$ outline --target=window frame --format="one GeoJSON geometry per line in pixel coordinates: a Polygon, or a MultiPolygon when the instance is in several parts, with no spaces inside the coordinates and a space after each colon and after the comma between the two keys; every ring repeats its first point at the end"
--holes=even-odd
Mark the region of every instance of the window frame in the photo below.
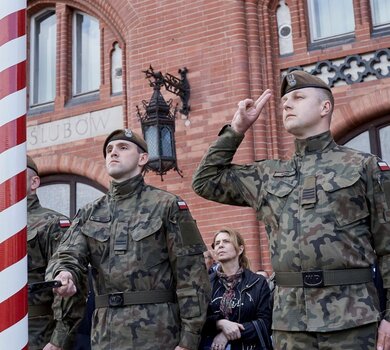
{"type": "Polygon", "coordinates": [[[305,0],[306,14],[306,19],[307,17],[306,23],[307,31],[309,39],[308,42],[308,51],[322,49],[324,49],[335,46],[342,45],[354,42],[356,39],[355,32],[356,24],[354,10],[354,4],[352,0],[352,8],[353,12],[352,13],[354,17],[355,28],[350,32],[334,35],[330,37],[326,37],[321,39],[313,39],[312,30],[312,25],[313,19],[311,13],[311,5],[308,3],[313,0],[305,0]]]}
{"type": "Polygon", "coordinates": [[[382,158],[382,152],[380,144],[380,137],[379,132],[382,127],[390,126],[390,116],[388,115],[370,121],[355,128],[343,136],[338,139],[338,144],[344,144],[360,134],[368,130],[369,139],[370,143],[370,153],[374,154],[381,158],[382,158]]]}
{"type": "MultiPolygon", "coordinates": [[[[71,26],[72,30],[72,43],[71,52],[72,72],[72,76],[71,93],[72,99],[80,100],[81,101],[76,103],[84,102],[85,95],[88,100],[88,96],[93,95],[95,96],[99,94],[102,80],[102,68],[101,45],[101,25],[99,19],[83,11],[75,10],[72,15],[72,22],[71,26]],[[76,19],[78,14],[83,16],[87,16],[97,21],[99,29],[99,63],[98,67],[99,81],[99,85],[96,89],[87,91],[77,92],[77,86],[79,82],[76,77],[82,75],[78,73],[77,54],[77,24],[76,19]]],[[[81,69],[83,68],[81,64],[81,69]]]]}
{"type": "MultiPolygon", "coordinates": [[[[53,7],[48,7],[30,17],[30,24],[29,39],[30,51],[29,58],[30,62],[29,69],[29,97],[28,104],[29,110],[33,111],[39,109],[52,110],[55,100],[57,91],[56,90],[57,75],[56,68],[56,63],[54,69],[54,75],[53,79],[55,83],[54,84],[53,99],[48,101],[42,102],[34,102],[34,100],[37,96],[36,95],[36,91],[40,86],[36,84],[37,80],[36,78],[37,70],[35,66],[36,63],[39,59],[38,54],[36,48],[36,38],[37,22],[40,18],[43,20],[55,15],[55,36],[57,36],[57,18],[56,9],[53,7]]],[[[55,61],[57,58],[57,39],[56,37],[54,51],[55,61]]]]}
{"type": "Polygon", "coordinates": [[[63,184],[69,185],[69,189],[70,195],[69,197],[70,203],[69,207],[70,217],[73,218],[77,212],[77,183],[81,183],[92,187],[104,193],[107,193],[107,188],[96,182],[88,178],[79,175],[69,174],[65,174],[54,174],[43,176],[41,178],[41,183],[40,188],[48,185],[63,184]]]}

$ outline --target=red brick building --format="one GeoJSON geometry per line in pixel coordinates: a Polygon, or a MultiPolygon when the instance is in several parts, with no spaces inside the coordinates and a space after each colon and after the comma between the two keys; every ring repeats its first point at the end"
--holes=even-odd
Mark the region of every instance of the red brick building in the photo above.
{"type": "MultiPolygon", "coordinates": [[[[149,101],[152,91],[142,71],[152,65],[155,70],[177,75],[178,69],[187,67],[191,91],[189,116],[178,115],[175,134],[178,165],[184,177],[173,171],[164,176],[164,182],[157,174],[147,173],[147,182],[181,195],[187,202],[208,245],[214,232],[225,225],[236,227],[245,235],[253,269],[270,269],[267,240],[262,224],[258,222],[252,209],[219,205],[200,198],[191,190],[192,174],[209,144],[215,139],[220,128],[231,120],[239,100],[249,97],[254,99],[266,88],[273,89],[273,97],[262,118],[247,135],[234,161],[244,163],[263,158],[288,157],[292,151],[292,139],[283,130],[279,105],[279,88],[282,75],[294,66],[317,74],[331,86],[336,99],[332,128],[337,141],[343,143],[350,141],[352,145],[378,154],[390,162],[390,3],[386,0],[205,0],[200,1],[186,0],[28,0],[28,153],[36,159],[45,185],[40,193],[44,203],[72,215],[79,206],[99,195],[109,184],[102,155],[102,144],[107,134],[115,128],[127,127],[142,131],[135,108],[144,100],[149,101]]],[[[177,96],[162,90],[164,97],[181,103],[177,96]]]]}

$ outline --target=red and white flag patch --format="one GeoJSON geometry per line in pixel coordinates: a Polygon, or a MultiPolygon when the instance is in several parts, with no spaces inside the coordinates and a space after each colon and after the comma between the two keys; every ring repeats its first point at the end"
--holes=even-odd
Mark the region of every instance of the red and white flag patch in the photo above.
{"type": "Polygon", "coordinates": [[[186,202],[182,201],[178,201],[177,203],[179,208],[179,210],[188,210],[188,206],[187,206],[186,202]]]}
{"type": "Polygon", "coordinates": [[[59,224],[61,228],[65,228],[70,227],[71,223],[70,224],[70,220],[66,219],[60,219],[59,224]]]}
{"type": "Polygon", "coordinates": [[[386,171],[390,170],[390,166],[384,161],[380,161],[379,160],[378,165],[381,171],[386,171]]]}

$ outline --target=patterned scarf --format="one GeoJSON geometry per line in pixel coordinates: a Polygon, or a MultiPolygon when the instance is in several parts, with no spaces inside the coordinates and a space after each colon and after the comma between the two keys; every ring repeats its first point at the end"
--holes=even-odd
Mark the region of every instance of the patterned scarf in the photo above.
{"type": "Polygon", "coordinates": [[[233,275],[227,276],[222,270],[220,265],[217,270],[217,275],[224,286],[225,287],[225,291],[221,299],[220,306],[220,310],[225,319],[228,319],[232,312],[232,301],[235,295],[235,288],[240,282],[242,278],[243,269],[241,268],[233,275]]]}

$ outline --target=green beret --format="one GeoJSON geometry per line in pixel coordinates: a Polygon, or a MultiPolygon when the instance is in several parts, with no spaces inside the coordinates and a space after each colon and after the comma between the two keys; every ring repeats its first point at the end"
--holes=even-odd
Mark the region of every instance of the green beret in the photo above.
{"type": "Polygon", "coordinates": [[[114,131],[106,138],[106,139],[103,146],[103,150],[104,158],[106,158],[106,149],[109,142],[116,140],[123,140],[131,142],[135,144],[140,147],[143,151],[147,153],[148,151],[147,144],[143,138],[141,136],[129,129],[118,129],[114,131]]]}
{"type": "Polygon", "coordinates": [[[295,70],[285,75],[282,81],[281,86],[281,97],[290,92],[296,90],[309,87],[326,89],[331,92],[330,88],[323,80],[304,71],[295,70]]]}
{"type": "Polygon", "coordinates": [[[33,170],[38,176],[39,174],[38,168],[36,164],[33,160],[28,154],[27,157],[27,168],[29,168],[33,170]]]}

